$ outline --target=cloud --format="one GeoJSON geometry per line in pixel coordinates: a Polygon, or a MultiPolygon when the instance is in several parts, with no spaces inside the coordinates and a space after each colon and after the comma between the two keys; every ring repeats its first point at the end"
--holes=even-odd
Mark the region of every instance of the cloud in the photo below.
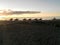
{"type": "Polygon", "coordinates": [[[11,14],[30,14],[41,13],[39,11],[12,11],[11,14]]]}
{"type": "Polygon", "coordinates": [[[41,13],[38,11],[13,11],[9,9],[10,10],[0,10],[0,14],[4,15],[8,15],[19,14],[30,14],[41,13]]]}

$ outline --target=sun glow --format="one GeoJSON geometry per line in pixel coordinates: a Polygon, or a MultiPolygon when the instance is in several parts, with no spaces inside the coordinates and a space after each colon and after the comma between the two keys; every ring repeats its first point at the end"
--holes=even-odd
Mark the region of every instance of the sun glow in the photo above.
{"type": "Polygon", "coordinates": [[[55,17],[60,16],[60,13],[40,13],[36,14],[21,14],[17,15],[19,14],[15,15],[17,14],[11,15],[0,15],[0,20],[8,20],[12,18],[14,19],[18,18],[17,19],[30,18],[40,18],[51,17],[55,17]],[[57,16],[57,14],[58,14],[58,15],[57,16]]]}
{"type": "Polygon", "coordinates": [[[4,17],[6,16],[0,16],[0,20],[4,20],[4,17]]]}

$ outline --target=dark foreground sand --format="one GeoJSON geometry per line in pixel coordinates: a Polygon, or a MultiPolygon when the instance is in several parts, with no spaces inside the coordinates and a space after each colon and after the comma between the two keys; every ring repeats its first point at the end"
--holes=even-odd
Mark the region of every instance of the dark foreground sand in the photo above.
{"type": "Polygon", "coordinates": [[[57,21],[33,21],[29,22],[19,21],[0,21],[0,45],[60,45],[60,20],[55,20],[57,21]]]}

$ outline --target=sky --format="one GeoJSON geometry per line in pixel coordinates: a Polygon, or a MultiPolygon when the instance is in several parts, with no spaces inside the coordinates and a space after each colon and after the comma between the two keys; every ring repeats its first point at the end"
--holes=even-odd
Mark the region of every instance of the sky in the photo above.
{"type": "Polygon", "coordinates": [[[22,11],[27,10],[35,10],[45,12],[60,12],[60,0],[0,0],[0,9],[9,9],[20,10],[24,10],[22,11]]]}
{"type": "MultiPolygon", "coordinates": [[[[41,12],[40,17],[42,15],[47,16],[45,15],[50,15],[48,16],[53,15],[54,17],[54,15],[56,16],[60,16],[60,0],[0,0],[0,10],[5,9],[17,10],[24,11],[40,11],[41,12]]],[[[27,16],[29,15],[24,15],[27,16]]],[[[38,16],[39,18],[39,15],[37,15],[38,16]]]]}

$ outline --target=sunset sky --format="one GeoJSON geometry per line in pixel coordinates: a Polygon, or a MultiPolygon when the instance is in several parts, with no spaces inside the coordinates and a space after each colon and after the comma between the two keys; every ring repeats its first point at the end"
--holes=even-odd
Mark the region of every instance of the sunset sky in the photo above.
{"type": "Polygon", "coordinates": [[[40,17],[42,13],[43,16],[44,15],[49,15],[47,16],[54,15],[52,16],[56,15],[54,16],[60,16],[60,0],[0,0],[0,10],[7,9],[17,10],[24,11],[41,11],[41,12],[40,17]]]}

